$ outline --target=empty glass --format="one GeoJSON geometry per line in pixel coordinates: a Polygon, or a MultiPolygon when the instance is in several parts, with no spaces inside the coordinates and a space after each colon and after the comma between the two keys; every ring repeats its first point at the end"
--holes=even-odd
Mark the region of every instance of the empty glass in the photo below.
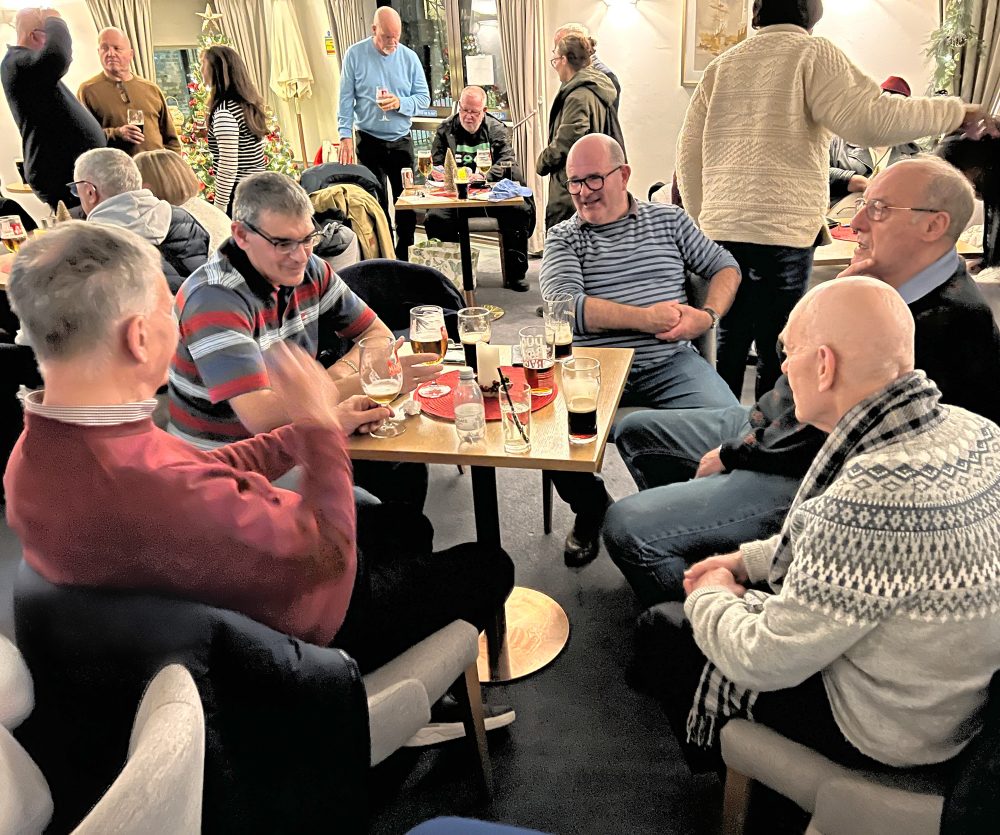
{"type": "Polygon", "coordinates": [[[506,387],[501,386],[498,393],[505,452],[517,454],[529,451],[531,447],[530,439],[531,425],[531,390],[529,384],[511,381],[506,387]]]}

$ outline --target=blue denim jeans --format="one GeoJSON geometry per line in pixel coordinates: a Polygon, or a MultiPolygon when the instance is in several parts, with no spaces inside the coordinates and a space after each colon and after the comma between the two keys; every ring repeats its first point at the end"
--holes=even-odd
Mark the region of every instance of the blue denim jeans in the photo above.
{"type": "MultiPolygon", "coordinates": [[[[621,406],[648,406],[655,409],[693,410],[702,407],[725,407],[738,405],[736,399],[709,363],[701,357],[693,347],[686,345],[679,350],[665,362],[633,368],[621,400],[621,406]]],[[[598,476],[588,473],[552,472],[552,482],[560,497],[570,505],[575,514],[588,514],[598,526],[602,518],[607,496],[602,479],[598,476]]]]}
{"type": "Polygon", "coordinates": [[[732,552],[744,543],[777,534],[799,485],[799,479],[744,470],[738,470],[697,479],[692,478],[704,453],[748,430],[748,408],[735,406],[719,409],[651,411],[631,414],[620,423],[616,439],[620,454],[642,491],[617,502],[607,513],[602,534],[608,551],[645,607],[665,601],[683,599],[683,572],[690,564],[710,555],[732,552]]]}
{"type": "Polygon", "coordinates": [[[755,343],[758,358],[755,399],[771,390],[780,373],[780,362],[776,346],[777,340],[791,310],[806,290],[812,268],[814,247],[801,248],[720,241],[739,263],[742,279],[732,306],[720,322],[718,330],[717,370],[738,398],[742,391],[746,362],[751,343],[755,343]]]}

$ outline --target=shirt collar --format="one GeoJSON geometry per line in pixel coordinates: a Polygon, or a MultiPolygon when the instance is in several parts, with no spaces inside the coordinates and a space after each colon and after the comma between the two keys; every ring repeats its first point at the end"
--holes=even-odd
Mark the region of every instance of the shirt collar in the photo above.
{"type": "Polygon", "coordinates": [[[78,406],[50,406],[43,403],[44,390],[35,390],[24,397],[25,412],[63,423],[85,426],[100,426],[117,425],[145,420],[151,417],[158,404],[156,398],[131,403],[78,406]]]}
{"type": "Polygon", "coordinates": [[[578,214],[574,214],[574,218],[578,227],[604,228],[627,218],[632,218],[634,219],[638,217],[638,202],[631,193],[628,193],[629,202],[627,211],[625,215],[607,224],[592,224],[581,219],[578,214]]]}
{"type": "Polygon", "coordinates": [[[242,276],[253,293],[263,301],[267,301],[276,295],[279,289],[269,281],[255,268],[246,254],[230,236],[218,249],[230,263],[232,267],[242,276]]]}
{"type": "Polygon", "coordinates": [[[956,250],[951,250],[900,286],[896,289],[907,305],[912,304],[925,296],[946,282],[958,269],[961,257],[956,250]]]}

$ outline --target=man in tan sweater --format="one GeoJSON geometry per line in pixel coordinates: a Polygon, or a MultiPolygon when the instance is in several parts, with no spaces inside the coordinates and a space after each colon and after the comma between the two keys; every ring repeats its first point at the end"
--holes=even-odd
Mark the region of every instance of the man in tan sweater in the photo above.
{"type": "Polygon", "coordinates": [[[758,33],[712,60],[692,98],[677,145],[677,177],[684,208],[694,217],[705,235],[727,248],[739,263],[744,278],[730,312],[720,321],[717,370],[738,397],[741,391],[748,349],[753,340],[759,357],[756,398],[771,390],[780,373],[775,341],[791,309],[805,291],[812,266],[813,249],[822,230],[829,197],[829,144],[832,133],[861,146],[889,146],[962,128],[973,133],[995,128],[980,106],[966,105],[958,98],[882,96],[879,84],[860,70],[830,41],[810,35],[823,13],[821,0],[790,4],[787,0],[756,0],[753,24],[758,33]]]}
{"type": "Polygon", "coordinates": [[[181,147],[162,92],[156,85],[133,74],[130,68],[133,52],[130,42],[120,29],[109,27],[99,32],[99,53],[103,72],[81,84],[77,95],[82,104],[93,114],[104,130],[109,147],[118,148],[133,156],[141,151],[150,151],[165,148],[179,152],[181,147]],[[129,111],[142,112],[142,125],[129,124],[129,111]]]}

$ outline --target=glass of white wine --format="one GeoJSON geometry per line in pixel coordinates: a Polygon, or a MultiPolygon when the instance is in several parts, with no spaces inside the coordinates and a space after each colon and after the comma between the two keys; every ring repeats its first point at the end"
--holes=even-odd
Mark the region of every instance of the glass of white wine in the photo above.
{"type": "MultiPolygon", "coordinates": [[[[359,375],[362,388],[365,394],[376,403],[386,407],[401,393],[403,378],[403,370],[397,355],[394,338],[385,336],[371,336],[360,340],[359,375]]],[[[387,420],[370,432],[372,437],[381,438],[389,438],[397,436],[405,432],[405,426],[399,423],[387,420]]]]}
{"type": "Polygon", "coordinates": [[[431,172],[432,166],[432,158],[430,150],[419,150],[417,156],[417,169],[420,175],[426,183],[431,172]]]}
{"type": "MultiPolygon", "coordinates": [[[[376,85],[375,90],[375,100],[377,105],[381,108],[381,100],[389,96],[390,92],[388,88],[382,85],[376,85]]],[[[387,122],[390,121],[384,110],[383,110],[379,121],[387,122]]]]}
{"type": "Polygon", "coordinates": [[[491,170],[493,163],[491,152],[484,149],[476,152],[475,158],[475,162],[478,173],[482,175],[485,179],[491,170]]]}

